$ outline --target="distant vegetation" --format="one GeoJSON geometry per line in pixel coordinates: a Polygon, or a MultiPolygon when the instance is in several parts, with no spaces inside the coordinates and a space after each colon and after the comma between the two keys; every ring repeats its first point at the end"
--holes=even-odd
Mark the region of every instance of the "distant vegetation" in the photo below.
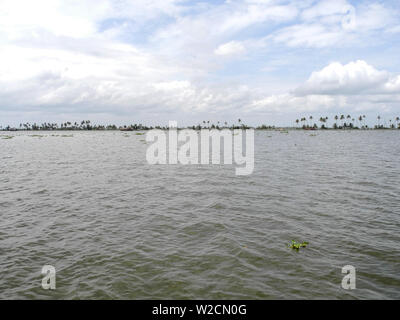
{"type": "Polygon", "coordinates": [[[400,118],[396,117],[387,121],[385,121],[378,115],[376,119],[376,124],[371,128],[366,124],[366,115],[361,115],[357,117],[353,117],[350,115],[346,116],[342,114],[343,115],[336,115],[332,120],[329,126],[329,117],[321,117],[316,121],[312,116],[300,118],[295,120],[295,127],[304,129],[400,129],[400,118]],[[321,125],[318,126],[317,122],[321,125]]]}
{"type": "MultiPolygon", "coordinates": [[[[154,129],[160,129],[167,130],[169,126],[148,126],[140,124],[133,124],[129,125],[117,126],[113,124],[105,125],[98,125],[94,124],[89,120],[84,120],[80,122],[67,122],[58,124],[56,123],[44,123],[40,124],[32,123],[21,123],[18,127],[14,127],[8,126],[4,127],[0,126],[0,130],[7,131],[35,131],[72,130],[109,130],[132,131],[140,131],[154,129]]],[[[222,129],[226,128],[233,129],[246,129],[251,128],[244,124],[241,119],[238,119],[237,123],[229,125],[225,121],[222,125],[219,121],[215,124],[209,122],[211,121],[203,121],[197,125],[190,126],[186,128],[198,130],[207,128],[210,129],[222,129]]]]}
{"type": "MultiPolygon", "coordinates": [[[[377,116],[376,123],[373,127],[369,127],[366,123],[366,115],[361,115],[356,117],[341,115],[337,115],[331,120],[327,117],[320,117],[318,120],[313,118],[313,116],[304,117],[295,120],[294,126],[285,129],[323,130],[332,129],[336,130],[349,129],[400,129],[400,118],[396,117],[392,119],[384,120],[381,116],[377,116]]],[[[132,131],[140,131],[154,129],[160,129],[167,130],[168,126],[147,126],[140,124],[134,124],[121,126],[117,126],[113,124],[103,125],[92,124],[90,120],[84,120],[80,122],[50,123],[35,124],[37,123],[22,123],[17,127],[8,126],[4,127],[0,126],[0,130],[5,131],[42,131],[65,130],[109,130],[132,131]]],[[[188,128],[197,130],[204,129],[245,129],[252,128],[243,123],[240,118],[235,124],[228,124],[228,122],[222,122],[213,123],[209,121],[203,121],[199,124],[187,127],[188,128]]],[[[267,130],[282,129],[282,128],[263,124],[254,128],[258,130],[267,130]]]]}

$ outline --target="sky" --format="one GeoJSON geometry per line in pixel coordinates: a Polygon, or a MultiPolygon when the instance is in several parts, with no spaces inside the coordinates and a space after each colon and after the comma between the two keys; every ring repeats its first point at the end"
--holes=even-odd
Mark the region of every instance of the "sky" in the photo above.
{"type": "Polygon", "coordinates": [[[297,118],[312,116],[317,119],[322,116],[333,118],[335,114],[366,115],[367,122],[375,123],[378,114],[386,121],[400,115],[400,1],[304,0],[300,1],[260,0],[207,0],[203,1],[167,0],[0,0],[0,125],[18,125],[22,122],[72,122],[85,119],[98,123],[165,125],[171,120],[178,121],[178,125],[198,124],[203,121],[234,123],[239,119],[248,124],[292,125],[297,118]]]}

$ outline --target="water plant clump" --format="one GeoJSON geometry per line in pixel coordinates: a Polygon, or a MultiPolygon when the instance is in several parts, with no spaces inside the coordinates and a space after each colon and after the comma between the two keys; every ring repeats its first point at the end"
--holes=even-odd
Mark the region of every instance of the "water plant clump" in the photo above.
{"type": "Polygon", "coordinates": [[[2,139],[10,139],[14,138],[14,136],[3,136],[2,139]]]}
{"type": "Polygon", "coordinates": [[[303,247],[306,248],[309,243],[305,241],[301,243],[299,243],[294,240],[292,240],[292,243],[288,245],[288,247],[298,251],[299,249],[303,247]]]}

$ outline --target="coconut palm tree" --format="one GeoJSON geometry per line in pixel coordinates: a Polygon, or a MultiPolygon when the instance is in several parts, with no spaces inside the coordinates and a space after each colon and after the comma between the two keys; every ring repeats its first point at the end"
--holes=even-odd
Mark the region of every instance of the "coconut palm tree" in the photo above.
{"type": "Polygon", "coordinates": [[[341,124],[342,128],[343,126],[343,124],[345,117],[343,114],[340,116],[341,124]]]}
{"type": "Polygon", "coordinates": [[[361,128],[362,127],[363,127],[362,121],[363,119],[361,115],[358,117],[358,120],[361,128]]]}
{"type": "Polygon", "coordinates": [[[325,118],[321,117],[320,118],[319,120],[321,124],[321,128],[325,127],[324,126],[325,118]]]}
{"type": "Polygon", "coordinates": [[[381,117],[379,114],[377,118],[378,120],[378,128],[380,128],[380,123],[381,117]]]}
{"type": "Polygon", "coordinates": [[[350,125],[350,121],[351,117],[352,116],[348,115],[346,116],[346,120],[347,118],[346,123],[348,119],[349,123],[347,123],[348,127],[350,125]]]}

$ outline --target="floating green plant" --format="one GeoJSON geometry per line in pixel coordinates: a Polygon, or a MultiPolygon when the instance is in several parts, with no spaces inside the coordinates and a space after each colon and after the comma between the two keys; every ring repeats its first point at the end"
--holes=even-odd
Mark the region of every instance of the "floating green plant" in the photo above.
{"type": "Polygon", "coordinates": [[[31,137],[36,137],[41,138],[44,136],[42,135],[28,135],[31,137]]]}
{"type": "Polygon", "coordinates": [[[294,240],[292,240],[292,243],[288,245],[288,247],[293,249],[298,250],[302,247],[306,248],[305,247],[310,243],[307,242],[299,243],[294,240]]]}
{"type": "Polygon", "coordinates": [[[14,136],[3,136],[2,139],[10,139],[14,138],[14,136]]]}
{"type": "Polygon", "coordinates": [[[73,135],[61,135],[61,137],[73,137],[73,135]]]}
{"type": "Polygon", "coordinates": [[[144,133],[136,133],[136,135],[144,135],[144,133]]]}

